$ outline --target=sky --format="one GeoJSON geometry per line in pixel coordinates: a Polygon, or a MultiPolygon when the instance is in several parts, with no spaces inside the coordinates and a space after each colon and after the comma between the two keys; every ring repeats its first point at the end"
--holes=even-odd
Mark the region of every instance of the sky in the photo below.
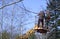
{"type": "Polygon", "coordinates": [[[41,10],[46,9],[46,5],[47,7],[46,2],[47,4],[46,0],[24,0],[23,2],[26,8],[30,10],[35,12],[39,12],[41,10]]]}
{"type": "MultiPolygon", "coordinates": [[[[14,11],[14,16],[13,16],[13,24],[12,25],[15,26],[13,28],[16,27],[17,28],[18,27],[20,29],[19,26],[20,26],[20,21],[23,21],[19,19],[20,18],[20,16],[22,17],[21,15],[22,15],[22,12],[25,12],[23,9],[19,8],[18,6],[24,7],[22,6],[22,3],[21,2],[16,4],[16,5],[10,5],[10,6],[6,7],[3,9],[3,29],[7,29],[8,30],[10,27],[11,25],[12,14],[13,12],[12,11],[14,11]],[[14,10],[13,10],[13,6],[14,6],[14,10]],[[9,25],[7,26],[7,25],[9,25]],[[8,27],[9,27],[9,28],[8,27]]],[[[24,0],[22,1],[25,7],[27,10],[33,11],[33,12],[39,13],[41,10],[46,10],[47,4],[46,3],[47,3],[46,0],[24,0]]],[[[23,20],[27,20],[27,22],[24,22],[24,24],[26,23],[27,25],[24,25],[24,27],[23,28],[26,28],[26,30],[24,32],[28,31],[29,30],[33,28],[35,24],[35,16],[36,16],[35,14],[29,12],[26,12],[26,14],[24,15],[24,18],[22,18],[23,20]],[[31,22],[30,24],[29,22],[31,22]],[[27,24],[28,22],[29,24],[27,24]],[[27,14],[27,13],[29,13],[27,14]],[[28,15],[28,14],[30,14],[28,15]]],[[[7,4],[11,3],[17,0],[15,0],[14,1],[11,0],[6,0],[5,2],[7,3],[4,3],[4,5],[7,4]],[[8,1],[8,2],[7,2],[8,1]]],[[[0,13],[0,22],[1,22],[2,10],[0,9],[0,11],[1,13],[0,13]]],[[[1,0],[0,0],[0,7],[2,6],[2,3],[1,0]]],[[[24,14],[24,13],[23,13],[24,14]]]]}

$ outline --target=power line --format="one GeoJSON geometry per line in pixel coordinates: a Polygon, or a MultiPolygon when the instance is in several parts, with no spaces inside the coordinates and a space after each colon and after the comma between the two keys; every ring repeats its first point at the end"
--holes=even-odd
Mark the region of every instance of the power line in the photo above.
{"type": "Polygon", "coordinates": [[[26,9],[26,8],[24,5],[25,8],[22,7],[17,4],[16,5],[22,9],[24,9],[25,11],[35,14],[39,14],[37,13],[26,9]]]}

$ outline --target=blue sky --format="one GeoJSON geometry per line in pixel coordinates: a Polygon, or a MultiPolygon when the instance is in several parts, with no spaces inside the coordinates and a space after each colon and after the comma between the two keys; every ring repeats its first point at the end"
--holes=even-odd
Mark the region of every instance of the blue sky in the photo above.
{"type": "MultiPolygon", "coordinates": [[[[4,16],[3,16],[3,29],[7,29],[8,30],[10,27],[11,26],[12,12],[13,11],[13,7],[16,7],[14,8],[13,26],[16,27],[15,29],[18,27],[19,28],[20,25],[20,21],[22,21],[20,20],[20,17],[22,13],[21,12],[25,12],[24,10],[18,7],[18,6],[24,7],[22,5],[21,1],[20,3],[17,3],[17,5],[11,5],[11,6],[6,7],[3,9],[3,14],[4,16]],[[19,5],[17,6],[17,5],[19,5]],[[7,26],[8,25],[8,26],[7,26]],[[9,28],[8,28],[9,27],[9,28]]],[[[46,0],[24,0],[24,1],[22,1],[27,10],[29,10],[37,13],[40,12],[41,10],[45,10],[47,6],[46,2],[47,3],[46,0]]],[[[24,32],[26,32],[28,30],[34,27],[34,24],[35,24],[35,16],[36,16],[35,14],[27,12],[26,13],[28,13],[28,14],[26,14],[24,15],[24,18],[22,18],[23,20],[27,20],[27,22],[24,22],[24,24],[27,24],[27,25],[24,25],[24,27],[23,28],[26,28],[26,30],[24,32]],[[27,24],[27,23],[31,22],[30,24],[27,24]],[[28,14],[30,14],[28,15],[28,14]]],[[[14,2],[12,0],[9,0],[9,2],[7,2],[8,0],[7,0],[5,4],[7,4],[8,3],[9,4],[10,2],[14,2]]],[[[0,13],[0,19],[2,14],[1,8],[0,10],[1,13],[0,13]]],[[[1,2],[0,2],[0,7],[1,7],[1,2]]],[[[16,0],[13,0],[16,1],[16,0]]],[[[0,22],[1,22],[1,19],[0,22]]],[[[0,0],[1,1],[1,0],[0,0]]],[[[24,13],[23,13],[24,14],[24,13]]]]}
{"type": "Polygon", "coordinates": [[[26,8],[30,10],[35,12],[39,12],[40,10],[46,9],[47,4],[46,6],[46,0],[24,0],[23,2],[26,8]],[[42,9],[42,8],[43,8],[44,9],[42,9]]]}

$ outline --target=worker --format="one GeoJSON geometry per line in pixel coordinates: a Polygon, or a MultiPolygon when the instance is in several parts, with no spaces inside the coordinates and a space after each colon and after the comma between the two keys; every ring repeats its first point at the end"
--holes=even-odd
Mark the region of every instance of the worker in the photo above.
{"type": "Polygon", "coordinates": [[[45,19],[46,21],[47,27],[50,20],[50,10],[49,12],[47,9],[45,19]]]}
{"type": "Polygon", "coordinates": [[[39,16],[38,21],[38,28],[40,25],[41,22],[42,24],[42,28],[44,24],[44,18],[45,16],[44,11],[39,11],[41,12],[37,15],[39,16]]]}

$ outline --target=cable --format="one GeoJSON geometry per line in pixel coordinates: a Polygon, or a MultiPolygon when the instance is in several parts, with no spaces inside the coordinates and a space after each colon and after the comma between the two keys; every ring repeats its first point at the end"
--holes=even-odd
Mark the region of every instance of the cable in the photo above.
{"type": "Polygon", "coordinates": [[[26,10],[29,12],[37,14],[36,12],[33,12],[29,10],[27,10],[23,3],[22,1],[22,4],[25,10],[26,10]]]}
{"type": "Polygon", "coordinates": [[[39,14],[38,13],[28,10],[23,8],[17,4],[16,5],[22,9],[23,9],[28,12],[35,14],[39,14]]]}

